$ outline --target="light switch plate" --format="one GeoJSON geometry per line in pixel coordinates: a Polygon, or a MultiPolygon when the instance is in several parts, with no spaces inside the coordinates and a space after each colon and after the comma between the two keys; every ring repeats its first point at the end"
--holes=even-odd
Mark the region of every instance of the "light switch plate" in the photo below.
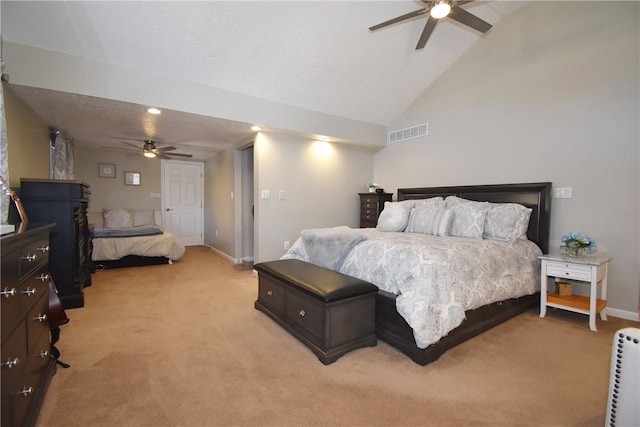
{"type": "Polygon", "coordinates": [[[558,187],[554,189],[554,198],[572,198],[572,188],[570,187],[558,187]]]}

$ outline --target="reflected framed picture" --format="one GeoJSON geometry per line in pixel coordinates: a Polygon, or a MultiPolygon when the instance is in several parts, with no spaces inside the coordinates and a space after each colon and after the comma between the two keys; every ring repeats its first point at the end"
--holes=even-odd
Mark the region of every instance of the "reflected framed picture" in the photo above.
{"type": "Polygon", "coordinates": [[[125,172],[124,176],[125,178],[125,185],[132,185],[137,186],[141,185],[141,177],[140,173],[136,172],[125,172]]]}
{"type": "Polygon", "coordinates": [[[99,163],[99,177],[114,178],[115,178],[116,174],[116,168],[115,164],[113,164],[99,163]]]}

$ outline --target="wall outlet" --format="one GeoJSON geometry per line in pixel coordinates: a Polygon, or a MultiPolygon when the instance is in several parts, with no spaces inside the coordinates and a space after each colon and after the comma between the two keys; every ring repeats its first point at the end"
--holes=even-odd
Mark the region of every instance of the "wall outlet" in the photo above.
{"type": "Polygon", "coordinates": [[[290,241],[284,241],[284,249],[287,250],[290,248],[290,241]]]}

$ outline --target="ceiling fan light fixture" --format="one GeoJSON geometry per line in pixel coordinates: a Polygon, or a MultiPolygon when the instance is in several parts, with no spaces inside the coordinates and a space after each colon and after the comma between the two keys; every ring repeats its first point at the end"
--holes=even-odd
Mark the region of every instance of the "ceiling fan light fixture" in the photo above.
{"type": "Polygon", "coordinates": [[[436,19],[440,19],[446,17],[450,13],[451,9],[451,5],[445,0],[439,0],[436,5],[431,8],[430,13],[431,16],[436,19]]]}
{"type": "Polygon", "coordinates": [[[155,153],[151,151],[147,151],[145,150],[143,154],[145,157],[150,158],[155,158],[156,156],[156,154],[155,153]]]}

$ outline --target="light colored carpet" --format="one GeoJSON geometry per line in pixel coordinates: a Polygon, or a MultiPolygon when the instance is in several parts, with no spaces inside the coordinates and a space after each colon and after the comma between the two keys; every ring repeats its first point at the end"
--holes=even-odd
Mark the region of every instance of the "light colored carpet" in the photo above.
{"type": "Polygon", "coordinates": [[[100,271],[93,275],[93,286],[85,290],[86,307],[67,311],[71,323],[63,326],[59,345],[63,360],[73,367],[59,370],[50,385],[37,426],[269,426],[392,426],[445,425],[602,426],[605,418],[612,337],[616,329],[638,324],[613,318],[606,322],[598,321],[599,332],[590,332],[585,316],[552,309],[542,320],[533,309],[447,352],[436,362],[422,368],[382,341],[375,347],[355,350],[326,367],[306,347],[253,307],[257,294],[257,280],[250,271],[241,271],[206,248],[189,247],[182,261],[167,265],[100,271]]]}

